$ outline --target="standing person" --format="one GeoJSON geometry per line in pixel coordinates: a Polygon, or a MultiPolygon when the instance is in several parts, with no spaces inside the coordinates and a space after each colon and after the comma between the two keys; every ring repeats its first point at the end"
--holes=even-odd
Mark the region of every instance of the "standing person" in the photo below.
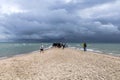
{"type": "Polygon", "coordinates": [[[84,41],[83,46],[84,51],[87,51],[86,46],[87,48],[87,45],[84,41]]]}
{"type": "Polygon", "coordinates": [[[63,45],[63,49],[66,47],[66,43],[63,43],[65,44],[61,44],[63,45]]]}
{"type": "Polygon", "coordinates": [[[40,52],[43,52],[44,51],[43,46],[43,44],[40,48],[40,52]]]}

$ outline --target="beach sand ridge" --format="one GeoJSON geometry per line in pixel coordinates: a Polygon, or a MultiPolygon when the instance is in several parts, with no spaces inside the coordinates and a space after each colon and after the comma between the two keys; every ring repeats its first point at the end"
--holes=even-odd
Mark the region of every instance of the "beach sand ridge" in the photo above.
{"type": "Polygon", "coordinates": [[[39,51],[24,55],[20,56],[18,56],[6,59],[0,60],[0,80],[120,80],[120,57],[116,57],[108,55],[94,53],[92,52],[86,52],[78,50],[68,48],[64,49],[53,48],[45,51],[43,52],[45,53],[40,53],[39,51]]]}

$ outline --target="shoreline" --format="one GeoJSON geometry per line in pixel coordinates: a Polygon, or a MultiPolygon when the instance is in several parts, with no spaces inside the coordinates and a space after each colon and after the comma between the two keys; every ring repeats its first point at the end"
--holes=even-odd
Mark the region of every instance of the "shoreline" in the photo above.
{"type": "Polygon", "coordinates": [[[14,55],[2,57],[0,57],[0,60],[9,59],[10,58],[22,56],[32,54],[33,52],[37,52],[39,50],[34,51],[25,53],[23,53],[14,55]]]}
{"type": "MultiPolygon", "coordinates": [[[[36,50],[34,51],[28,52],[19,54],[8,56],[0,57],[0,60],[2,60],[14,57],[27,55],[31,54],[35,52],[40,52],[40,50],[36,50]]],[[[51,47],[47,47],[49,48],[45,48],[44,51],[51,49],[51,47]]]]}
{"type": "MultiPolygon", "coordinates": [[[[19,54],[15,55],[8,56],[0,57],[0,61],[1,60],[7,59],[15,57],[23,56],[31,54],[35,52],[40,52],[40,50],[35,50],[35,51],[24,53],[19,54]]],[[[120,57],[120,55],[115,54],[111,54],[103,52],[90,51],[89,50],[85,52],[89,52],[92,53],[90,52],[97,54],[106,55],[114,57],[120,57]]],[[[84,51],[79,48],[73,47],[72,47],[68,47],[66,48],[78,50],[80,51],[84,51]]],[[[52,49],[52,47],[48,47],[47,49],[46,47],[44,51],[51,49],[52,49]]],[[[59,48],[58,47],[58,49],[59,49],[59,48]]],[[[60,49],[61,49],[61,48],[60,47],[60,49]]]]}
{"type": "MultiPolygon", "coordinates": [[[[95,53],[100,54],[113,56],[118,57],[120,57],[120,54],[112,53],[113,54],[105,52],[104,52],[97,50],[89,49],[85,52],[91,52],[95,53]],[[91,51],[91,50],[92,50],[93,51],[91,51]]],[[[68,48],[79,50],[83,51],[83,49],[82,48],[70,47],[68,48]]]]}
{"type": "Polygon", "coordinates": [[[87,52],[92,52],[98,54],[107,55],[116,57],[120,57],[120,54],[119,54],[111,53],[113,54],[109,53],[107,53],[100,51],[102,52],[93,51],[89,51],[87,52]]]}
{"type": "MultiPolygon", "coordinates": [[[[90,52],[98,54],[106,55],[116,57],[120,57],[120,54],[118,54],[112,53],[114,54],[107,53],[100,51],[99,52],[94,50],[92,51],[87,50],[86,52],[90,52]]],[[[72,47],[69,47],[69,48],[77,50],[84,51],[80,48],[72,47]]]]}

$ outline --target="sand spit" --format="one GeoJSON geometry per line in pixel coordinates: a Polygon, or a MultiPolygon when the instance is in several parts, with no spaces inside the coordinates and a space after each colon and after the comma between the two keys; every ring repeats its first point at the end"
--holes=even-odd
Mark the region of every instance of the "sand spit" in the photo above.
{"type": "Polygon", "coordinates": [[[54,48],[52,49],[46,50],[44,53],[34,52],[33,53],[20,56],[18,56],[2,60],[0,60],[0,80],[120,80],[120,57],[116,57],[107,55],[100,54],[89,52],[85,52],[78,50],[66,48],[67,49],[60,49],[54,48]]]}

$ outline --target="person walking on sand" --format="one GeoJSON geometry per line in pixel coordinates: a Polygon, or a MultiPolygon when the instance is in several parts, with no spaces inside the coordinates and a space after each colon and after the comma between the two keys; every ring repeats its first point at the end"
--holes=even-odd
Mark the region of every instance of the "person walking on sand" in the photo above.
{"type": "Polygon", "coordinates": [[[43,46],[43,44],[40,48],[40,53],[44,51],[43,46]]]}
{"type": "Polygon", "coordinates": [[[84,41],[83,46],[84,51],[87,51],[87,45],[84,41]]]}

